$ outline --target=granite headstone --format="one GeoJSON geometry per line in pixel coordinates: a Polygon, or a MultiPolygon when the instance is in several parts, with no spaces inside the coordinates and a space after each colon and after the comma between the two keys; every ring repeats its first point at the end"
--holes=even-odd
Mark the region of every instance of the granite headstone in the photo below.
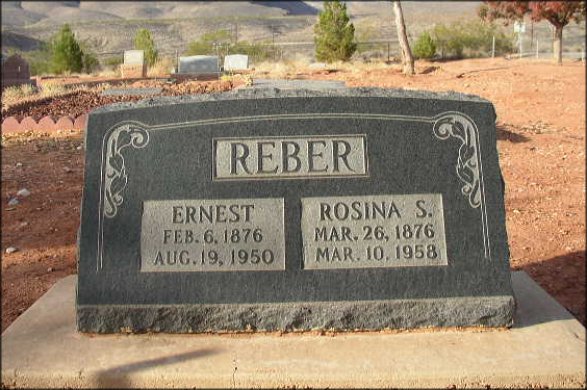
{"type": "Polygon", "coordinates": [[[223,67],[224,71],[238,71],[247,70],[249,65],[249,58],[247,55],[239,54],[235,54],[231,55],[226,55],[224,58],[224,63],[223,67]]]}
{"type": "Polygon", "coordinates": [[[196,56],[179,57],[179,67],[178,72],[179,74],[208,75],[216,74],[216,75],[220,73],[219,62],[218,56],[200,55],[194,55],[196,56]]]}
{"type": "Polygon", "coordinates": [[[128,50],[124,52],[123,60],[123,64],[120,65],[121,75],[124,78],[142,78],[146,77],[147,72],[147,68],[144,54],[144,50],[128,50]]]}
{"type": "Polygon", "coordinates": [[[86,137],[85,179],[82,205],[77,297],[77,327],[82,332],[176,332],[336,329],[340,330],[433,327],[511,327],[514,309],[505,223],[504,188],[496,147],[495,114],[492,103],[471,95],[393,90],[340,88],[324,90],[248,89],[213,95],[156,98],[98,108],[89,115],[86,137]]]}
{"type": "Polygon", "coordinates": [[[26,84],[36,86],[36,80],[32,80],[30,77],[29,65],[27,61],[17,54],[15,54],[8,57],[2,56],[2,64],[1,81],[2,89],[12,86],[18,86],[26,84]]]}

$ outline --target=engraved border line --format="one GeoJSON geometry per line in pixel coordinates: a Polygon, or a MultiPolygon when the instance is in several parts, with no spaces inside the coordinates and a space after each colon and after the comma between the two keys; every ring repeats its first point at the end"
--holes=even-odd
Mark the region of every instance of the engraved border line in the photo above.
{"type": "Polygon", "coordinates": [[[435,116],[434,127],[436,127],[436,122],[449,116],[453,116],[469,122],[473,129],[475,136],[475,144],[477,155],[477,161],[479,172],[479,181],[481,197],[480,205],[481,207],[481,213],[484,242],[484,254],[486,259],[491,259],[491,248],[489,236],[488,220],[486,208],[486,203],[484,183],[484,177],[482,161],[482,155],[479,131],[475,121],[469,116],[461,112],[455,111],[447,111],[435,116]]]}

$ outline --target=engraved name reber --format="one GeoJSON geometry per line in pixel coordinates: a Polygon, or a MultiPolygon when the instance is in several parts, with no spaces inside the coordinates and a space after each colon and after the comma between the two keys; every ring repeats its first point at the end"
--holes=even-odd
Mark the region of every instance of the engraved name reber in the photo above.
{"type": "Polygon", "coordinates": [[[345,135],[343,136],[319,136],[232,138],[221,138],[214,140],[215,167],[214,178],[218,180],[229,179],[235,180],[269,178],[321,177],[352,176],[367,176],[366,144],[365,135],[345,135]]]}

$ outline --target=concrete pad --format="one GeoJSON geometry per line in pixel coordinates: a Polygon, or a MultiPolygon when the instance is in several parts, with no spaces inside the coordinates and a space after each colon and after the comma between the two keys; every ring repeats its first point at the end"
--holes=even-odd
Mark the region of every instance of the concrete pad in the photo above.
{"type": "Polygon", "coordinates": [[[292,334],[196,335],[83,335],[75,332],[75,275],[63,279],[16,320],[2,335],[2,385],[9,387],[222,387],[435,387],[581,387],[585,387],[585,328],[522,271],[511,275],[518,306],[515,326],[511,330],[411,332],[389,333],[381,332],[328,335],[292,334]]]}

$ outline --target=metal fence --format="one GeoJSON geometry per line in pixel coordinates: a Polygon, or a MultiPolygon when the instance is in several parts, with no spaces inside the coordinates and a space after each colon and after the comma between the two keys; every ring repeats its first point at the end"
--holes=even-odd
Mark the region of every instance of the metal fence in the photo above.
{"type": "MultiPolygon", "coordinates": [[[[258,51],[254,53],[249,53],[250,62],[254,64],[264,61],[285,61],[305,58],[310,61],[315,61],[315,42],[276,42],[271,44],[263,43],[257,45],[258,51]]],[[[364,61],[388,61],[399,60],[400,50],[397,40],[392,39],[357,42],[357,50],[353,58],[364,61]]],[[[516,42],[513,53],[506,53],[506,58],[547,59],[554,57],[552,39],[534,39],[531,46],[529,40],[522,43],[516,42]]],[[[576,46],[569,48],[563,44],[563,58],[572,60],[585,61],[586,57],[585,44],[580,50],[576,50],[576,46]]],[[[217,55],[221,58],[229,54],[242,54],[233,50],[230,45],[215,45],[210,55],[217,55]]],[[[476,50],[474,54],[465,53],[465,57],[474,57],[485,58],[502,56],[504,54],[491,50],[476,50]]],[[[116,57],[122,58],[124,51],[97,52],[98,57],[103,64],[106,58],[116,57]]],[[[159,55],[175,59],[184,54],[177,50],[159,50],[159,55]]],[[[443,59],[443,55],[437,55],[436,59],[443,59]]],[[[487,43],[486,47],[492,47],[491,43],[487,43]]]]}
{"type": "MultiPolygon", "coordinates": [[[[301,42],[288,42],[256,43],[257,53],[249,53],[250,62],[257,63],[266,60],[280,61],[289,60],[293,60],[300,57],[304,57],[310,60],[315,60],[315,43],[311,41],[305,41],[301,42]]],[[[396,39],[381,39],[377,40],[361,41],[357,42],[357,50],[355,55],[362,60],[372,60],[376,59],[389,61],[398,56],[399,52],[399,46],[396,39]]],[[[216,55],[222,58],[229,54],[243,54],[235,52],[230,43],[221,43],[212,45],[212,51],[207,54],[216,55]]],[[[99,52],[95,54],[102,63],[108,58],[117,57],[122,59],[124,51],[120,50],[117,51],[99,52]]],[[[170,49],[159,49],[159,55],[176,59],[184,54],[178,50],[170,49]]]]}
{"type": "MultiPolygon", "coordinates": [[[[525,23],[523,29],[516,30],[516,51],[509,57],[514,58],[523,58],[546,59],[554,57],[553,43],[554,31],[554,27],[547,23],[536,24],[530,23],[525,23]]],[[[585,61],[585,50],[586,52],[585,41],[586,35],[585,24],[569,24],[563,29],[562,52],[563,59],[571,59],[585,61]]]]}

